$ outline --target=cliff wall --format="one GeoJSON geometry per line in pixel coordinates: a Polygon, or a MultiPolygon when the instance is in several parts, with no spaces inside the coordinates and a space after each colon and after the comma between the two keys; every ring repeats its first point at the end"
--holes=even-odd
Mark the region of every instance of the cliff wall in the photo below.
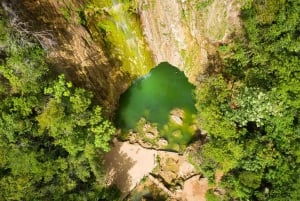
{"type": "Polygon", "coordinates": [[[47,52],[49,63],[57,73],[63,73],[78,86],[81,86],[94,92],[95,97],[104,107],[106,113],[109,117],[116,108],[118,104],[118,98],[123,91],[128,87],[128,76],[120,71],[118,67],[106,54],[102,48],[99,39],[95,42],[87,28],[81,25],[79,11],[86,2],[85,0],[72,1],[72,0],[59,1],[55,0],[12,0],[14,1],[1,2],[10,16],[11,14],[11,19],[16,20],[15,25],[28,30],[33,34],[47,52]]]}

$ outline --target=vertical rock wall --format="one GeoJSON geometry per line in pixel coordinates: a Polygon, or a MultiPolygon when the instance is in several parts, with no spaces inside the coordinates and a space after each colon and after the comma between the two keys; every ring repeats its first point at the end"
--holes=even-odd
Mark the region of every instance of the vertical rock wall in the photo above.
{"type": "Polygon", "coordinates": [[[208,5],[204,6],[203,1],[199,0],[139,0],[138,6],[141,22],[145,37],[154,56],[156,64],[166,61],[184,71],[187,76],[192,83],[196,84],[199,74],[205,73],[212,65],[216,66],[214,58],[218,53],[218,43],[223,43],[234,29],[239,24],[238,17],[238,5],[234,4],[234,0],[214,0],[208,5]]]}
{"type": "Polygon", "coordinates": [[[81,86],[93,91],[97,100],[103,105],[106,113],[109,117],[117,106],[117,102],[120,94],[127,88],[128,82],[128,77],[123,73],[119,69],[113,62],[108,59],[100,44],[96,43],[91,36],[88,29],[80,24],[80,19],[78,13],[81,8],[86,2],[86,0],[80,0],[76,1],[68,0],[59,1],[55,0],[13,0],[4,2],[8,9],[11,8],[14,13],[9,15],[16,15],[18,19],[21,23],[26,23],[26,28],[39,38],[38,39],[42,45],[47,51],[49,62],[56,72],[63,73],[78,86],[81,86]]]}
{"type": "MultiPolygon", "coordinates": [[[[95,38],[94,30],[97,25],[89,25],[89,27],[81,25],[80,11],[89,0],[2,0],[7,6],[18,18],[21,23],[26,22],[26,26],[37,38],[48,53],[49,62],[56,72],[63,73],[78,86],[84,87],[93,91],[97,100],[105,107],[107,114],[111,115],[116,109],[120,94],[126,90],[130,82],[129,76],[120,70],[118,62],[112,61],[103,49],[104,45],[103,39],[100,32],[95,38]]],[[[166,61],[184,71],[191,83],[197,84],[199,75],[218,67],[215,58],[218,54],[218,44],[225,43],[231,32],[239,26],[238,15],[238,6],[234,0],[215,0],[209,5],[204,8],[199,7],[202,1],[192,0],[136,0],[138,7],[138,12],[144,36],[152,53],[156,64],[166,61]]]]}

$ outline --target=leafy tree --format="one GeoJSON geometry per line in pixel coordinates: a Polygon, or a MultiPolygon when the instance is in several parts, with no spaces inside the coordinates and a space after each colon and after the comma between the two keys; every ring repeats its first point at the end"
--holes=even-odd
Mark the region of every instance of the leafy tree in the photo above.
{"type": "MultiPolygon", "coordinates": [[[[5,23],[0,22],[2,27],[0,37],[6,39],[5,57],[1,57],[0,68],[0,151],[0,200],[96,200],[101,198],[106,199],[107,195],[102,193],[106,190],[104,186],[104,171],[102,163],[102,154],[109,150],[111,139],[115,132],[113,125],[103,117],[100,106],[92,104],[92,94],[84,89],[74,87],[71,82],[66,81],[62,74],[53,80],[49,74],[49,70],[46,63],[43,50],[33,41],[15,32],[5,28],[5,23]]],[[[115,193],[117,201],[118,193],[115,193]]]]}
{"type": "Polygon", "coordinates": [[[300,166],[299,151],[300,132],[299,127],[300,101],[299,92],[300,81],[299,70],[300,62],[299,58],[300,52],[299,46],[300,20],[299,12],[300,4],[296,1],[275,0],[261,1],[250,1],[252,6],[246,6],[242,12],[245,35],[245,40],[235,39],[234,44],[229,44],[222,52],[225,63],[223,72],[215,78],[208,78],[197,92],[197,107],[200,119],[199,124],[207,133],[209,142],[200,150],[202,161],[202,167],[204,174],[213,179],[216,170],[221,170],[224,174],[220,185],[227,190],[224,200],[298,200],[300,192],[298,187],[300,166]]]}

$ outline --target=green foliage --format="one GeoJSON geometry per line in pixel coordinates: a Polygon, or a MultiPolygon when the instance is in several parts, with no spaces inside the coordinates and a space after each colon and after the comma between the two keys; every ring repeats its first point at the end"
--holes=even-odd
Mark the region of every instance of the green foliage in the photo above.
{"type": "Polygon", "coordinates": [[[299,120],[300,108],[300,81],[299,70],[300,62],[299,58],[300,4],[295,1],[275,0],[261,1],[257,0],[248,2],[252,4],[243,7],[242,18],[245,30],[245,40],[236,39],[234,44],[221,47],[221,52],[225,61],[225,68],[221,75],[208,78],[197,92],[197,108],[199,112],[200,126],[207,131],[209,142],[203,146],[199,154],[202,160],[202,170],[213,182],[215,170],[221,170],[224,174],[220,185],[226,189],[225,200],[299,200],[299,178],[300,166],[299,161],[300,124],[299,120]]]}
{"type": "Polygon", "coordinates": [[[119,201],[120,199],[121,193],[119,189],[117,187],[113,185],[114,186],[111,186],[107,188],[103,188],[101,192],[100,193],[102,199],[100,200],[111,201],[119,201]]]}
{"type": "Polygon", "coordinates": [[[234,125],[226,118],[225,114],[228,109],[229,111],[229,106],[230,92],[227,87],[227,84],[222,76],[215,77],[209,77],[206,81],[196,92],[196,97],[197,101],[196,106],[197,109],[200,113],[200,127],[206,128],[204,129],[215,137],[222,136],[228,138],[234,138],[236,134],[234,129],[234,125]],[[218,121],[218,125],[214,124],[218,121]]]}
{"type": "Polygon", "coordinates": [[[38,93],[41,88],[40,87],[39,79],[47,72],[47,70],[44,59],[43,60],[44,55],[43,51],[39,47],[28,44],[24,44],[25,47],[19,46],[16,43],[16,41],[9,41],[9,48],[6,48],[10,55],[7,59],[6,57],[5,65],[0,65],[0,72],[3,77],[9,81],[10,89],[11,93],[22,93],[20,94],[29,93],[38,93]]]}
{"type": "Polygon", "coordinates": [[[199,10],[205,9],[206,8],[212,4],[213,2],[213,0],[205,0],[201,1],[197,1],[196,5],[196,9],[199,10]]]}
{"type": "MultiPolygon", "coordinates": [[[[84,89],[74,87],[70,82],[66,81],[63,75],[58,76],[57,80],[50,80],[43,50],[38,45],[16,33],[4,29],[0,36],[6,35],[9,46],[5,47],[5,58],[1,58],[0,73],[0,84],[3,88],[0,93],[0,200],[96,200],[101,198],[106,199],[107,195],[103,195],[103,177],[102,154],[109,150],[109,143],[116,130],[111,123],[103,118],[100,106],[92,105],[92,94],[84,89]]],[[[119,194],[115,193],[116,201],[119,194]]]]}
{"type": "Polygon", "coordinates": [[[3,46],[5,46],[8,38],[8,34],[7,34],[5,25],[4,21],[1,20],[0,23],[0,47],[3,46]]]}
{"type": "Polygon", "coordinates": [[[238,177],[240,182],[245,186],[250,188],[255,189],[259,188],[261,184],[262,174],[263,173],[251,172],[247,171],[243,171],[242,173],[241,171],[238,177]]]}
{"type": "Polygon", "coordinates": [[[259,127],[263,126],[265,123],[265,121],[273,116],[282,116],[283,111],[286,109],[284,102],[272,98],[271,94],[264,92],[257,88],[251,88],[245,87],[240,89],[239,92],[233,100],[237,106],[239,107],[227,114],[231,120],[240,126],[246,126],[248,122],[255,122],[256,126],[259,127]]]}
{"type": "Polygon", "coordinates": [[[220,201],[223,200],[216,195],[210,190],[206,193],[206,200],[209,201],[220,201]]]}
{"type": "Polygon", "coordinates": [[[255,20],[260,24],[270,24],[276,20],[276,16],[281,8],[285,6],[285,0],[280,0],[276,1],[272,0],[267,0],[260,3],[258,2],[260,1],[255,1],[257,2],[253,4],[254,9],[256,12],[255,20]]]}
{"type": "Polygon", "coordinates": [[[69,8],[65,7],[63,7],[60,9],[63,15],[65,20],[69,23],[71,22],[70,17],[71,19],[71,14],[69,8]]]}

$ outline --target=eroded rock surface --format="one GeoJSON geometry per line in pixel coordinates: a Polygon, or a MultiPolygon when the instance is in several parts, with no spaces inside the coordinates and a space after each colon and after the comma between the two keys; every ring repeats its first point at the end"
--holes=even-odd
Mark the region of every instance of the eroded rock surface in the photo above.
{"type": "Polygon", "coordinates": [[[127,76],[122,73],[116,64],[110,61],[101,46],[101,38],[96,41],[92,38],[88,28],[81,25],[78,10],[88,1],[84,0],[73,1],[69,0],[60,1],[54,0],[12,0],[5,3],[14,10],[20,23],[26,22],[26,28],[33,33],[44,33],[44,38],[38,38],[43,48],[47,50],[49,61],[57,73],[63,73],[78,86],[86,88],[93,91],[97,100],[105,107],[105,113],[111,115],[116,108],[119,95],[127,88],[128,84],[127,76]]]}
{"type": "Polygon", "coordinates": [[[197,175],[193,177],[192,177],[186,181],[184,183],[183,189],[180,195],[177,196],[180,196],[182,200],[191,201],[206,201],[205,195],[207,190],[209,189],[208,180],[207,178],[201,178],[199,177],[201,176],[197,175]]]}
{"type": "Polygon", "coordinates": [[[167,61],[185,72],[190,81],[196,85],[199,74],[217,67],[216,60],[218,43],[224,43],[230,35],[239,25],[238,14],[239,6],[232,0],[214,0],[210,5],[205,8],[198,8],[202,1],[186,0],[141,0],[139,3],[139,11],[141,22],[145,37],[153,54],[156,64],[167,61]]]}
{"type": "Polygon", "coordinates": [[[144,148],[136,144],[131,144],[128,142],[122,142],[115,140],[112,149],[109,153],[105,154],[104,161],[105,159],[105,165],[107,170],[108,178],[107,185],[116,184],[121,191],[124,198],[137,184],[138,184],[143,177],[148,175],[156,165],[156,159],[157,151],[144,148]]]}
{"type": "Polygon", "coordinates": [[[106,185],[115,184],[120,188],[124,197],[134,189],[138,185],[144,185],[140,182],[142,178],[148,179],[171,198],[178,200],[188,200],[201,197],[203,198],[207,189],[207,183],[203,179],[201,180],[199,175],[192,164],[190,164],[187,158],[187,155],[180,155],[177,153],[143,148],[137,143],[132,144],[128,142],[122,142],[115,140],[111,151],[104,155],[108,178],[107,178],[106,185]],[[188,192],[191,185],[193,188],[188,192]],[[197,189],[199,185],[202,189],[197,189]]]}

